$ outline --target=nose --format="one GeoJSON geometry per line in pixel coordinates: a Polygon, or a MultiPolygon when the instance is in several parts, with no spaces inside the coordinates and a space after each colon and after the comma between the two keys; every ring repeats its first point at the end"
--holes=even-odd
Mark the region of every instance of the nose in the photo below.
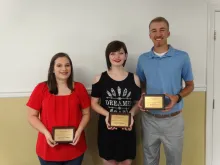
{"type": "Polygon", "coordinates": [[[161,37],[161,34],[157,34],[156,37],[157,38],[161,37]]]}
{"type": "Polygon", "coordinates": [[[67,68],[68,67],[64,66],[62,68],[63,71],[67,70],[67,68]]]}
{"type": "Polygon", "coordinates": [[[116,56],[117,59],[121,58],[120,57],[120,53],[117,53],[116,56]]]}
{"type": "Polygon", "coordinates": [[[157,37],[161,37],[161,32],[159,31],[157,31],[155,36],[157,37]]]}

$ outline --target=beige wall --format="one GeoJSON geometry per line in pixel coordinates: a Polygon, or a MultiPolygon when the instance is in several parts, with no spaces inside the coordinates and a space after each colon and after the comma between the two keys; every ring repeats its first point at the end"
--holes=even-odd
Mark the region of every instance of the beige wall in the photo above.
{"type": "MultiPolygon", "coordinates": [[[[0,101],[0,165],[39,165],[37,158],[35,154],[35,145],[37,132],[31,128],[27,122],[25,104],[28,98],[1,98],[0,101]]],[[[183,161],[183,165],[205,165],[205,92],[195,92],[188,96],[185,100],[185,107],[183,112],[185,121],[185,135],[184,144],[183,161]]],[[[97,124],[97,115],[94,113],[92,113],[92,118],[86,131],[87,135],[88,149],[84,161],[84,165],[101,165],[97,152],[96,140],[97,124]]],[[[138,138],[137,153],[137,157],[133,165],[143,165],[142,156],[141,142],[140,131],[140,126],[139,117],[137,117],[137,134],[138,138]]],[[[161,151],[161,165],[165,165],[165,159],[164,154],[162,149],[161,151]]]]}

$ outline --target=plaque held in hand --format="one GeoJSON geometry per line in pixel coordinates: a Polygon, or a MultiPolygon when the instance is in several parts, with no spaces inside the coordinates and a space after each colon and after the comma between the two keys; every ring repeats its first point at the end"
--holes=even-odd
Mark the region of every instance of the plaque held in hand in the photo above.
{"type": "Polygon", "coordinates": [[[165,95],[163,94],[146,94],[144,97],[144,109],[149,110],[164,110],[165,108],[165,95]]]}
{"type": "Polygon", "coordinates": [[[131,122],[131,114],[129,113],[109,113],[109,123],[111,127],[122,128],[128,128],[130,126],[131,122]]]}
{"type": "Polygon", "coordinates": [[[53,127],[52,134],[53,140],[57,143],[72,143],[74,138],[75,131],[75,127],[69,127],[71,126],[64,127],[66,126],[61,126],[59,127],[53,127]]]}

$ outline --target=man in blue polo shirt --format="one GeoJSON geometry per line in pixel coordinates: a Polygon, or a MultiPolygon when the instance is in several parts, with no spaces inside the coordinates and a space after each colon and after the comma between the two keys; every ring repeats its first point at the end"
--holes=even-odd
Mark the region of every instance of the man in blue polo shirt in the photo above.
{"type": "Polygon", "coordinates": [[[142,86],[143,95],[139,102],[139,106],[142,111],[144,111],[142,115],[143,143],[144,159],[144,165],[158,165],[160,156],[160,146],[163,142],[167,165],[181,165],[182,159],[182,154],[184,131],[184,122],[182,114],[183,104],[182,98],[190,94],[194,88],[193,76],[191,64],[189,56],[185,51],[178,50],[167,43],[167,39],[170,35],[168,21],[162,17],[157,17],[150,22],[149,27],[149,35],[154,45],[150,51],[139,56],[137,67],[137,75],[139,76],[142,86]],[[146,94],[165,94],[167,104],[164,110],[153,110],[149,109],[147,110],[143,108],[143,96],[146,94]],[[185,88],[182,84],[183,80],[185,83],[185,88]]]}

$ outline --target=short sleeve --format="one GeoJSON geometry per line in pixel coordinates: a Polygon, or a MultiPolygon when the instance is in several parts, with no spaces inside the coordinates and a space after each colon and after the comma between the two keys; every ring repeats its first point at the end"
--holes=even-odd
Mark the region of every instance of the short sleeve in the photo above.
{"type": "Polygon", "coordinates": [[[192,67],[191,64],[190,59],[187,53],[184,60],[184,62],[182,70],[182,77],[184,81],[192,81],[193,79],[192,67]]]}
{"type": "Polygon", "coordinates": [[[75,89],[78,91],[77,94],[79,97],[80,103],[80,107],[83,109],[88,108],[91,104],[90,98],[88,93],[84,85],[80,83],[78,83],[78,88],[77,86],[75,87],[79,89],[75,89]]]}
{"type": "Polygon", "coordinates": [[[143,69],[141,65],[141,57],[139,57],[138,60],[136,71],[136,73],[139,78],[141,82],[145,82],[146,80],[145,75],[143,69]]]}
{"type": "Polygon", "coordinates": [[[29,98],[28,102],[25,104],[29,107],[38,111],[40,111],[42,107],[43,93],[44,90],[43,90],[46,85],[46,83],[38,83],[40,84],[36,85],[29,98]]]}
{"type": "Polygon", "coordinates": [[[91,95],[93,97],[100,98],[101,96],[101,90],[100,83],[98,82],[94,84],[92,84],[92,88],[91,95]]]}

